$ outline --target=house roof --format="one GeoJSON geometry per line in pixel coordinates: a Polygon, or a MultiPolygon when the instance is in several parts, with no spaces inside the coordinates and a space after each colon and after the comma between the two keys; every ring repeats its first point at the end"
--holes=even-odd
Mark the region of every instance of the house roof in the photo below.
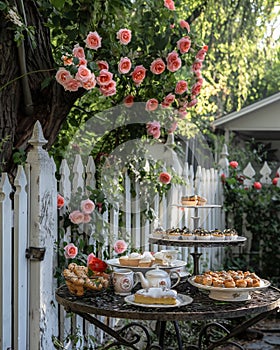
{"type": "Polygon", "coordinates": [[[212,124],[214,128],[227,130],[231,131],[235,131],[246,136],[253,136],[260,139],[271,139],[280,140],[280,92],[269,97],[259,101],[240,110],[229,114],[216,120],[212,124]]]}

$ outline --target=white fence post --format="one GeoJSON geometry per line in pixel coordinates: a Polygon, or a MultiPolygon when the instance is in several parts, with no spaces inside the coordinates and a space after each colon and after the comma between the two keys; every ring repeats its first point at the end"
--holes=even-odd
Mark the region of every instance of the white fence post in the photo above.
{"type": "Polygon", "coordinates": [[[26,190],[27,182],[26,176],[23,167],[19,165],[14,183],[16,188],[14,198],[14,249],[13,253],[14,259],[14,319],[13,323],[14,327],[14,350],[20,350],[24,348],[28,349],[28,341],[27,337],[28,325],[28,295],[29,291],[28,280],[28,266],[25,251],[28,246],[28,209],[27,194],[26,190]]]}
{"type": "Polygon", "coordinates": [[[12,189],[7,174],[3,172],[0,183],[0,228],[1,232],[0,243],[0,272],[1,276],[0,293],[0,350],[5,350],[11,348],[12,342],[12,253],[12,208],[9,196],[12,189]]]}
{"type": "Polygon", "coordinates": [[[30,291],[29,295],[30,315],[29,349],[35,350],[53,348],[52,339],[52,335],[57,335],[58,331],[57,320],[57,309],[54,295],[55,291],[54,268],[54,242],[57,236],[57,194],[54,163],[42,146],[47,143],[43,135],[40,123],[37,121],[34,127],[32,138],[28,141],[33,147],[27,157],[27,162],[30,166],[30,175],[29,179],[30,193],[30,221],[29,225],[30,235],[30,246],[36,251],[41,248],[45,248],[45,255],[43,260],[30,259],[30,291]]]}

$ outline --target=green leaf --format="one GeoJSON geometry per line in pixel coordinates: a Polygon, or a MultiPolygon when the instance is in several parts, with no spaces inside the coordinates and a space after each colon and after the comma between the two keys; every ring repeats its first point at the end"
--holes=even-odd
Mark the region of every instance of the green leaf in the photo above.
{"type": "Polygon", "coordinates": [[[65,0],[51,0],[51,4],[56,8],[58,9],[62,9],[63,8],[65,4],[65,0]]]}

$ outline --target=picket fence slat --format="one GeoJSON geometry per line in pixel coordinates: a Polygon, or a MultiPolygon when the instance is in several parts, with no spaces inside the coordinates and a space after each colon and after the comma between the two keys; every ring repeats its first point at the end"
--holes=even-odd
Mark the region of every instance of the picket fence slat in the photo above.
{"type": "Polygon", "coordinates": [[[1,231],[0,248],[0,272],[1,276],[0,295],[0,350],[6,350],[12,346],[12,277],[12,219],[13,215],[11,202],[9,197],[12,190],[12,188],[7,174],[3,172],[0,183],[0,227],[1,231]]]}
{"type": "Polygon", "coordinates": [[[23,348],[28,348],[26,326],[28,323],[28,293],[29,289],[28,282],[28,267],[26,263],[25,251],[28,246],[28,226],[27,215],[28,211],[27,192],[26,193],[27,185],[27,179],[23,167],[19,165],[14,183],[16,188],[14,199],[14,212],[18,214],[14,216],[14,280],[14,349],[19,350],[23,348]]]}

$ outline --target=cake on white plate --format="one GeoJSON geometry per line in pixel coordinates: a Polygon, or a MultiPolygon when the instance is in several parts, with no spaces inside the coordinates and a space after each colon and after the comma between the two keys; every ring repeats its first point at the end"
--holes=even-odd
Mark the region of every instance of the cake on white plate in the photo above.
{"type": "Polygon", "coordinates": [[[143,257],[140,253],[135,253],[135,252],[125,256],[121,256],[119,259],[119,261],[120,265],[125,266],[131,266],[136,267],[138,266],[140,261],[143,257]]]}
{"type": "Polygon", "coordinates": [[[152,287],[154,288],[144,289],[142,289],[136,292],[134,296],[134,302],[136,303],[143,304],[147,304],[176,305],[177,301],[177,292],[176,290],[172,290],[170,289],[164,290],[161,288],[152,287]]]}

